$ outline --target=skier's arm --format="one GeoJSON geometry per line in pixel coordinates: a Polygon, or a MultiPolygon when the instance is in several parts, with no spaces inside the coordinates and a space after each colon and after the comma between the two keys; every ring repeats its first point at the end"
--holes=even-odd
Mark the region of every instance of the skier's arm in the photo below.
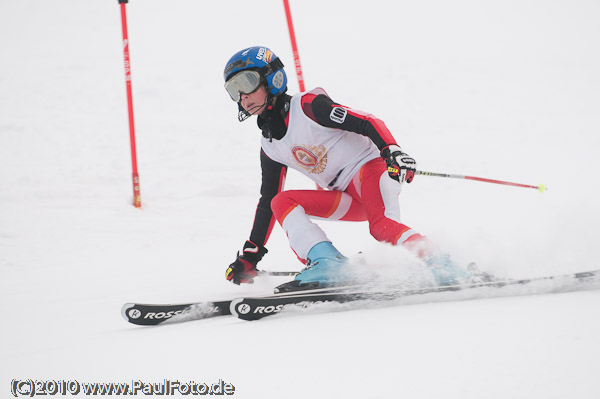
{"type": "Polygon", "coordinates": [[[253,225],[250,236],[250,241],[259,246],[263,247],[267,242],[275,222],[275,218],[271,209],[271,201],[283,188],[287,171],[287,167],[284,165],[272,160],[261,150],[260,158],[261,162],[262,182],[260,192],[261,196],[257,208],[253,225]]]}
{"type": "Polygon", "coordinates": [[[370,114],[355,110],[334,102],[327,95],[321,94],[317,95],[307,94],[302,97],[301,101],[303,112],[320,125],[352,132],[369,137],[379,150],[388,167],[389,176],[396,181],[410,183],[413,179],[416,172],[416,161],[401,150],[384,122],[370,114]]]}
{"type": "Polygon", "coordinates": [[[334,102],[327,95],[321,94],[315,96],[314,94],[307,94],[302,97],[302,107],[305,114],[318,123],[323,126],[340,129],[353,132],[370,138],[380,151],[391,145],[398,145],[391,133],[383,121],[370,114],[347,107],[334,102]]]}
{"type": "Polygon", "coordinates": [[[275,218],[271,209],[271,201],[283,188],[287,171],[287,167],[270,159],[261,150],[261,167],[262,173],[261,196],[257,208],[254,221],[249,240],[245,242],[242,253],[237,255],[236,259],[227,269],[226,274],[226,278],[236,284],[245,283],[252,283],[254,278],[257,274],[256,265],[268,251],[265,247],[275,222],[275,218]]]}

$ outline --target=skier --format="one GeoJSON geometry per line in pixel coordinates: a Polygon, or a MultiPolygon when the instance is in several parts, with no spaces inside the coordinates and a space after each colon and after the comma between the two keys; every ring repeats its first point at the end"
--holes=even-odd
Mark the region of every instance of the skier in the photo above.
{"type": "Polygon", "coordinates": [[[269,48],[257,46],[244,49],[233,55],[224,68],[225,88],[233,101],[238,103],[238,118],[240,122],[254,115],[258,115],[258,126],[262,132],[260,159],[262,172],[261,194],[250,236],[235,260],[226,270],[226,278],[236,284],[252,282],[257,273],[257,264],[268,251],[265,247],[276,219],[287,235],[292,249],[306,268],[290,282],[276,288],[277,292],[345,284],[351,277],[344,271],[348,259],[335,248],[322,229],[311,221],[311,217],[348,221],[368,221],[371,235],[378,241],[405,247],[429,265],[438,284],[452,284],[469,277],[469,272],[457,266],[429,240],[401,222],[398,198],[403,183],[411,183],[416,173],[416,161],[403,151],[383,122],[371,115],[334,102],[323,89],[318,88],[291,96],[287,94],[287,79],[282,62],[269,48]],[[297,170],[327,190],[283,190],[288,166],[297,170]]]}

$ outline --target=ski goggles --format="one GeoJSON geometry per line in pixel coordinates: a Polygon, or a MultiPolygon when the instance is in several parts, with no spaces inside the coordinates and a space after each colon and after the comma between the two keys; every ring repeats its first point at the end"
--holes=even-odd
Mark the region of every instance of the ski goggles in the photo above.
{"type": "Polygon", "coordinates": [[[224,86],[233,101],[238,102],[241,100],[241,94],[249,94],[255,91],[259,86],[262,80],[259,72],[255,70],[246,70],[239,72],[226,82],[224,86]]]}

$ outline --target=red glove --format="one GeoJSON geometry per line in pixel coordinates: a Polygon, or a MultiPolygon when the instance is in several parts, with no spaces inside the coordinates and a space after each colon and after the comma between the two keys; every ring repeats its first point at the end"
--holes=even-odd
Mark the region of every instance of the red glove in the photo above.
{"type": "Polygon", "coordinates": [[[246,241],[242,255],[238,252],[236,260],[227,267],[226,274],[226,279],[238,285],[242,283],[253,283],[258,272],[256,265],[263,257],[268,252],[266,248],[258,246],[250,241],[246,241]]]}

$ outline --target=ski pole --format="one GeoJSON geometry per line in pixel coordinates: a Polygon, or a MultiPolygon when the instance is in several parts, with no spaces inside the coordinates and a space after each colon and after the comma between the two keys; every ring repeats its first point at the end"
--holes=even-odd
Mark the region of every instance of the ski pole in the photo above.
{"type": "Polygon", "coordinates": [[[257,272],[259,273],[257,274],[264,276],[283,276],[294,277],[300,273],[301,272],[283,271],[268,271],[262,270],[257,272]]]}
{"type": "Polygon", "coordinates": [[[455,174],[449,174],[432,172],[422,171],[417,171],[416,174],[419,175],[439,177],[472,180],[490,183],[497,184],[513,186],[526,188],[530,188],[538,190],[538,192],[542,193],[547,189],[544,184],[540,184],[536,186],[504,181],[478,177],[461,175],[455,174]]]}

